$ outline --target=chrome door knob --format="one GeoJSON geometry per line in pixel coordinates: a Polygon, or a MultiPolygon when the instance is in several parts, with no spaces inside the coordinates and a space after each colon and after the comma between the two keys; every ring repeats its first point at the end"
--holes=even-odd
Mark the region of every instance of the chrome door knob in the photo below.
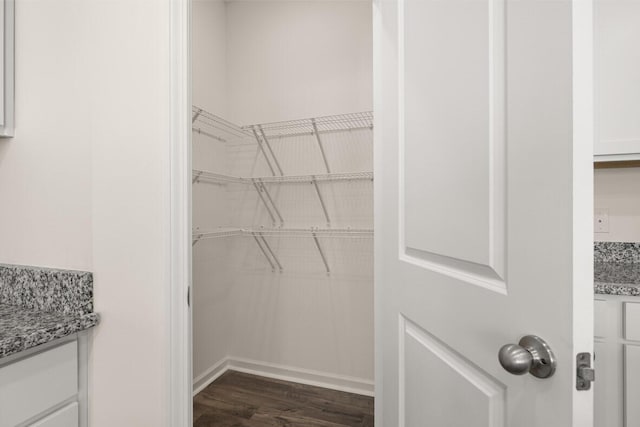
{"type": "Polygon", "coordinates": [[[554,354],[551,349],[545,341],[538,337],[533,335],[528,335],[521,338],[518,344],[508,344],[503,346],[500,350],[498,356],[499,361],[503,368],[514,375],[521,375],[529,373],[538,378],[549,378],[554,374],[557,362],[554,354]]]}

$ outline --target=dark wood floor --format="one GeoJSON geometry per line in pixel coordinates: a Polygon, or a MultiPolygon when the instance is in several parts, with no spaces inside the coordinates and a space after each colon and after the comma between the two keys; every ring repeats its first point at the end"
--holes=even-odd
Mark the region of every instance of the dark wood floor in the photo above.
{"type": "Polygon", "coordinates": [[[302,427],[331,426],[373,426],[373,417],[374,403],[373,398],[295,383],[261,377],[232,371],[228,371],[194,398],[194,427],[219,427],[242,426],[254,427],[275,426],[298,426],[302,427]]]}

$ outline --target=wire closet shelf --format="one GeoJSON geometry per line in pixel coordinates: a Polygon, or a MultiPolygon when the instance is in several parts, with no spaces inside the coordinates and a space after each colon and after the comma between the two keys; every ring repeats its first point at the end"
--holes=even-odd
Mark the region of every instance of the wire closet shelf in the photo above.
{"type": "Polygon", "coordinates": [[[336,238],[355,238],[360,239],[373,237],[373,229],[326,229],[312,228],[308,229],[294,228],[285,229],[285,228],[272,229],[266,228],[222,228],[222,229],[206,232],[195,232],[193,235],[193,245],[204,239],[213,239],[237,236],[253,237],[260,251],[274,272],[277,270],[282,273],[284,269],[278,257],[265,237],[312,238],[322,261],[327,274],[331,274],[331,269],[324,250],[319,238],[331,237],[336,238]]]}
{"type": "Polygon", "coordinates": [[[369,111],[365,112],[360,112],[294,120],[253,125],[241,127],[246,131],[252,131],[257,128],[263,132],[265,136],[271,139],[278,138],[300,136],[326,133],[373,129],[373,113],[369,111]]]}
{"type": "Polygon", "coordinates": [[[313,185],[325,218],[327,226],[331,226],[331,217],[318,182],[373,181],[373,172],[333,173],[326,155],[322,134],[369,130],[373,130],[373,112],[361,112],[244,126],[240,126],[219,117],[197,106],[192,106],[192,128],[194,132],[210,137],[219,142],[245,143],[249,142],[257,145],[269,169],[271,176],[253,177],[245,177],[233,176],[195,169],[191,172],[193,184],[203,181],[221,184],[240,184],[253,186],[272,221],[274,228],[222,228],[207,232],[197,231],[193,233],[193,246],[201,240],[238,236],[252,237],[273,270],[283,270],[282,265],[265,237],[312,238],[325,266],[326,271],[330,274],[330,268],[319,238],[373,238],[373,229],[332,228],[312,228],[308,229],[292,228],[284,228],[284,220],[266,184],[308,183],[313,185]],[[309,136],[314,138],[325,167],[326,173],[302,175],[285,175],[272,147],[270,141],[283,138],[309,136]]]}
{"type": "Polygon", "coordinates": [[[237,236],[252,236],[256,234],[268,237],[279,237],[306,238],[315,236],[320,237],[349,238],[373,238],[373,229],[359,229],[345,228],[341,229],[309,228],[266,228],[260,227],[258,228],[222,228],[210,231],[197,231],[193,233],[193,240],[194,244],[203,239],[209,239],[230,237],[237,236]]]}
{"type": "Polygon", "coordinates": [[[362,181],[373,180],[373,172],[336,173],[332,174],[305,175],[289,176],[273,176],[246,178],[247,177],[237,177],[193,169],[193,182],[205,181],[223,184],[227,183],[251,185],[255,182],[270,183],[313,183],[313,181],[321,182],[330,181],[362,181]]]}
{"type": "Polygon", "coordinates": [[[252,132],[245,131],[242,127],[213,114],[197,106],[192,106],[192,130],[197,133],[207,136],[221,142],[229,142],[241,139],[249,138],[253,138],[252,132]]]}
{"type": "Polygon", "coordinates": [[[290,137],[338,132],[373,129],[373,112],[368,111],[294,120],[241,126],[224,119],[197,106],[192,106],[192,128],[195,132],[204,134],[222,142],[227,142],[239,139],[255,139],[254,131],[269,138],[277,138],[290,137]]]}

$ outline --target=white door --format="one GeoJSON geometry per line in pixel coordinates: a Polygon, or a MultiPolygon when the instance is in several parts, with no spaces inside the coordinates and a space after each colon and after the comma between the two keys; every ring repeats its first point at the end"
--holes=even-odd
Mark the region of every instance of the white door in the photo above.
{"type": "Polygon", "coordinates": [[[591,4],[582,0],[379,0],[375,1],[376,43],[376,288],[377,426],[391,427],[592,427],[592,391],[576,391],[576,354],[593,350],[592,209],[592,80],[591,4]],[[546,341],[557,357],[556,373],[547,379],[508,373],[497,360],[500,347],[517,342],[525,335],[537,335],[546,341]]]}

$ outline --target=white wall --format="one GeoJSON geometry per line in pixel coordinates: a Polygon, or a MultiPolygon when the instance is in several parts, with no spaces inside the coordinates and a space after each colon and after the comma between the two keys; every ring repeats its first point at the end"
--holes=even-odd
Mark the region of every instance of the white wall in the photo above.
{"type": "Polygon", "coordinates": [[[90,270],[92,266],[91,173],[90,112],[87,107],[92,99],[88,90],[90,77],[89,68],[84,58],[89,51],[87,38],[88,22],[83,1],[33,1],[19,3],[16,8],[16,138],[0,140],[0,196],[2,207],[0,211],[0,262],[90,270]]]}
{"type": "Polygon", "coordinates": [[[227,63],[226,59],[227,41],[226,9],[224,0],[193,0],[192,9],[192,98],[193,104],[218,116],[227,117],[227,63]]]}
{"type": "Polygon", "coordinates": [[[604,241],[640,242],[640,168],[622,168],[618,169],[595,169],[595,209],[609,209],[609,233],[595,233],[595,241],[604,241]]]}
{"type": "Polygon", "coordinates": [[[102,323],[95,333],[92,352],[90,385],[92,427],[165,425],[167,411],[168,333],[169,185],[169,125],[170,97],[169,2],[154,0],[95,0],[90,2],[88,21],[91,36],[89,45],[90,53],[91,132],[88,136],[92,146],[92,175],[93,269],[96,279],[95,308],[103,315],[102,323]]]}
{"type": "MultiPolygon", "coordinates": [[[[231,276],[229,242],[225,239],[217,241],[201,241],[193,247],[193,374],[196,381],[229,355],[230,335],[229,321],[233,308],[230,303],[231,276]]],[[[195,0],[192,6],[192,68],[193,104],[219,116],[226,117],[227,110],[226,63],[226,8],[223,0],[195,0]]],[[[206,231],[217,227],[227,225],[233,211],[227,205],[225,187],[215,184],[205,182],[193,184],[193,229],[206,231]]],[[[193,165],[195,169],[229,173],[225,144],[204,135],[193,132],[193,165]]]]}
{"type": "Polygon", "coordinates": [[[231,120],[245,124],[249,124],[372,110],[372,14],[370,1],[237,1],[228,3],[228,41],[229,111],[231,120]]]}
{"type": "Polygon", "coordinates": [[[102,316],[102,323],[94,330],[90,351],[90,426],[166,426],[167,402],[167,300],[168,280],[167,269],[169,114],[169,2],[154,0],[30,0],[16,3],[16,138],[0,141],[0,262],[87,270],[95,272],[95,308],[102,316]]]}
{"type": "MultiPolygon", "coordinates": [[[[290,368],[322,372],[329,376],[346,376],[360,379],[363,384],[373,380],[373,239],[319,238],[331,271],[328,275],[313,240],[309,238],[281,238],[273,236],[267,239],[283,266],[283,272],[272,272],[255,242],[251,238],[233,240],[235,272],[230,303],[233,307],[231,356],[290,368]]],[[[331,182],[319,183],[333,228],[373,228],[373,187],[370,181],[357,182],[331,182]]],[[[327,227],[313,184],[302,183],[293,185],[270,186],[271,194],[284,219],[284,228],[327,227]]],[[[372,170],[372,131],[366,130],[349,133],[325,135],[323,141],[329,161],[337,172],[372,170]]],[[[311,136],[270,141],[285,173],[293,174],[324,173],[315,141],[311,136]]],[[[235,213],[236,226],[273,226],[254,190],[244,188],[231,193],[229,205],[235,213]]],[[[261,154],[235,163],[234,175],[246,176],[253,167],[253,159],[262,160],[261,154]]]]}

